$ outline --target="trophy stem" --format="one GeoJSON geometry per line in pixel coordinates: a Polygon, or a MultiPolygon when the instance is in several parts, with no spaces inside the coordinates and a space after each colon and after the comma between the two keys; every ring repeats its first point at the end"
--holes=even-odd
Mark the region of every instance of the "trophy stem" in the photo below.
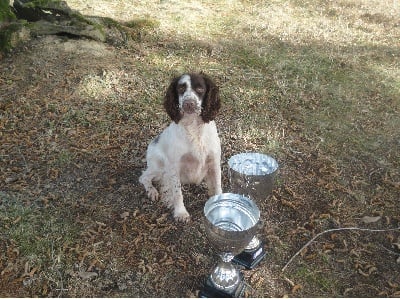
{"type": "Polygon", "coordinates": [[[200,293],[200,297],[216,298],[217,297],[227,297],[231,298],[236,297],[242,297],[245,287],[243,275],[233,264],[228,261],[221,260],[208,278],[206,282],[204,287],[200,293]]]}
{"type": "Polygon", "coordinates": [[[238,270],[234,265],[229,262],[221,261],[213,271],[210,277],[212,282],[216,287],[225,291],[230,292],[236,288],[240,282],[240,275],[238,270]]]}

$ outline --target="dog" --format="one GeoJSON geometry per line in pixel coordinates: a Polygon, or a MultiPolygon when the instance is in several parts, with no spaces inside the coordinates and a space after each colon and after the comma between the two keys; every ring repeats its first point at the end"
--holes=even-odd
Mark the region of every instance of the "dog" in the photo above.
{"type": "Polygon", "coordinates": [[[199,184],[204,180],[207,186],[209,196],[222,194],[221,181],[221,144],[216,125],[214,120],[221,106],[219,95],[219,89],[213,81],[206,75],[202,73],[187,73],[173,79],[168,87],[164,101],[164,107],[173,122],[149,144],[146,154],[147,169],[140,176],[139,181],[144,187],[148,195],[153,201],[161,197],[161,201],[168,207],[173,209],[173,215],[176,221],[189,222],[190,216],[184,205],[182,191],[182,184],[199,184]],[[153,181],[160,183],[160,194],[154,186],[153,181]]]}

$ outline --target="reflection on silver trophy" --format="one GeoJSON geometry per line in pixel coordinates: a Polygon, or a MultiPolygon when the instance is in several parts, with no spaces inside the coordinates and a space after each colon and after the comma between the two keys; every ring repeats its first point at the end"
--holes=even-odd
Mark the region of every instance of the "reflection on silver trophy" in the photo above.
{"type": "MultiPolygon", "coordinates": [[[[233,156],[228,160],[229,170],[229,177],[231,192],[249,197],[250,198],[260,205],[272,192],[274,186],[275,176],[278,169],[278,164],[276,160],[270,156],[258,153],[243,153],[233,156]]],[[[232,260],[234,262],[243,266],[248,269],[252,269],[258,265],[265,256],[266,252],[264,248],[264,244],[255,234],[244,250],[232,260]]]]}
{"type": "Polygon", "coordinates": [[[237,194],[225,193],[210,198],[206,203],[204,209],[204,220],[206,235],[213,248],[218,251],[221,260],[213,270],[200,293],[200,297],[239,297],[243,294],[244,290],[243,274],[231,262],[235,255],[242,251],[249,243],[257,231],[260,218],[260,212],[256,204],[248,198],[237,194]]]}

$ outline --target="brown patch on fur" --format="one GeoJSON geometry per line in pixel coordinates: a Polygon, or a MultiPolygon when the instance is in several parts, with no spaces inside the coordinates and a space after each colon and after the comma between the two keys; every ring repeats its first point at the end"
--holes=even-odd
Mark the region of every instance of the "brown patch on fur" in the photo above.
{"type": "Polygon", "coordinates": [[[180,77],[175,77],[171,82],[167,90],[164,100],[164,107],[167,113],[170,117],[177,124],[182,117],[182,116],[180,112],[178,98],[177,89],[177,85],[180,77]]]}
{"type": "Polygon", "coordinates": [[[204,122],[206,123],[210,121],[214,120],[221,106],[221,104],[219,96],[219,89],[215,84],[209,77],[204,74],[200,74],[202,75],[207,87],[207,91],[203,100],[202,105],[202,111],[201,115],[204,122]]]}

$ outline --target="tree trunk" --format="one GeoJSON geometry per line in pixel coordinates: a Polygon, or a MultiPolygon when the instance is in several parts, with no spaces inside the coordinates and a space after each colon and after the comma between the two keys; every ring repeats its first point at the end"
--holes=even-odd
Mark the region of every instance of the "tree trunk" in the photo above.
{"type": "Polygon", "coordinates": [[[152,29],[158,25],[157,21],[146,19],[138,19],[122,24],[110,18],[94,17],[84,16],[77,11],[72,10],[65,1],[59,0],[14,0],[13,4],[11,7],[8,0],[0,0],[0,59],[1,53],[8,52],[20,43],[28,40],[32,37],[44,35],[60,35],[86,38],[101,42],[105,42],[119,46],[128,46],[131,41],[135,42],[140,40],[143,34],[143,29],[152,29]]]}

